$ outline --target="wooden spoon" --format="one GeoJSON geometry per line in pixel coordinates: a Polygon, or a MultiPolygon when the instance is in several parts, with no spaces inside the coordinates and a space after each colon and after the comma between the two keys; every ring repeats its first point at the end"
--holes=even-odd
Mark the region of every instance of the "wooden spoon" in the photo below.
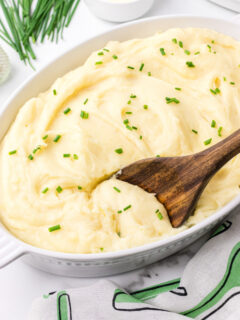
{"type": "Polygon", "coordinates": [[[116,174],[116,178],[138,186],[150,193],[155,193],[157,198],[165,207],[168,213],[171,223],[174,228],[181,226],[186,219],[194,212],[198,199],[212,176],[227,162],[240,152],[240,128],[227,138],[211,147],[201,152],[192,155],[179,157],[159,157],[146,159],[138,161],[122,169],[116,174]]]}

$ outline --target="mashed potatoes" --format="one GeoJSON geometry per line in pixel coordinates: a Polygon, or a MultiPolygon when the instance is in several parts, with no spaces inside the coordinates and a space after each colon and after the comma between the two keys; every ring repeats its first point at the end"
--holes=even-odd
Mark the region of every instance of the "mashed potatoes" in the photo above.
{"type": "Polygon", "coordinates": [[[198,152],[222,140],[240,126],[240,43],[228,37],[210,30],[190,29],[172,29],[145,39],[136,39],[122,43],[111,42],[103,49],[92,54],[83,66],[58,79],[48,91],[29,101],[21,108],[14,122],[1,144],[0,153],[0,206],[1,220],[14,235],[26,242],[42,248],[66,252],[83,253],[114,251],[142,245],[177,233],[201,221],[212,214],[239,193],[240,175],[240,157],[235,157],[213,178],[201,197],[194,215],[179,229],[172,228],[164,208],[153,195],[127,183],[108,178],[119,169],[139,159],[157,156],[179,156],[198,152]]]}

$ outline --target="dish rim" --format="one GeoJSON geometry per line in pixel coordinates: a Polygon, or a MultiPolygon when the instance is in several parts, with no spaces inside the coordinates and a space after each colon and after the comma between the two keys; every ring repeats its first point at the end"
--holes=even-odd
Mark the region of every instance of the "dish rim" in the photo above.
{"type": "MultiPolygon", "coordinates": [[[[197,224],[175,235],[171,236],[139,246],[117,251],[94,253],[69,253],[58,251],[54,251],[40,248],[22,241],[9,231],[5,225],[0,220],[0,231],[17,244],[21,249],[23,253],[35,253],[41,255],[60,259],[69,260],[93,261],[115,259],[129,256],[146,252],[168,244],[173,244],[203,229],[215,221],[225,217],[229,212],[240,204],[240,195],[238,195],[225,205],[225,206],[218,210],[213,214],[197,224]]],[[[159,20],[167,20],[176,18],[187,19],[193,19],[208,20],[225,23],[233,25],[239,26],[236,21],[230,19],[188,14],[183,14],[179,15],[169,15],[150,17],[122,24],[114,27],[75,45],[39,69],[36,73],[32,75],[17,88],[12,93],[3,105],[0,111],[0,122],[11,103],[24,89],[28,85],[44,71],[68,55],[79,47],[86,45],[89,42],[109,34],[113,34],[117,31],[123,29],[146,22],[151,22],[159,20]]],[[[4,138],[6,132],[5,132],[0,141],[4,138]]],[[[11,124],[14,120],[10,122],[8,129],[11,124]]],[[[16,111],[14,118],[16,117],[17,113],[16,111]]],[[[20,105],[18,110],[20,109],[22,105],[20,105]]]]}

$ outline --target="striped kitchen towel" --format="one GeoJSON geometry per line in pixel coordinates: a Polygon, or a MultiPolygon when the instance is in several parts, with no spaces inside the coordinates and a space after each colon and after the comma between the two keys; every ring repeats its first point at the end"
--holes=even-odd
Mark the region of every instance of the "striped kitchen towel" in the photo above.
{"type": "Polygon", "coordinates": [[[186,320],[190,318],[200,320],[240,320],[240,215],[236,215],[230,219],[226,221],[214,232],[210,238],[187,265],[181,279],[175,279],[133,292],[129,292],[109,281],[104,280],[98,282],[92,286],[76,289],[67,289],[53,294],[45,295],[34,302],[29,315],[29,320],[126,320],[160,320],[186,320]]]}

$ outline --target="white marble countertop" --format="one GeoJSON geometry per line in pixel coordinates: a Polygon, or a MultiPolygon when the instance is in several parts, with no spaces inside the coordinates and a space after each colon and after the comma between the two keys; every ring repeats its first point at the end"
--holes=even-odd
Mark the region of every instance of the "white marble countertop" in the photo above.
{"type": "MultiPolygon", "coordinates": [[[[0,270],[0,284],[1,288],[0,293],[0,319],[13,320],[25,320],[31,303],[37,297],[48,292],[72,287],[85,286],[97,281],[97,279],[76,279],[51,275],[32,268],[24,264],[21,259],[0,270]]],[[[78,10],[70,26],[64,33],[64,40],[57,45],[47,42],[43,45],[39,45],[36,50],[37,55],[39,59],[35,64],[37,70],[53,59],[73,46],[92,36],[111,28],[114,24],[102,21],[94,17],[82,1],[78,10]]],[[[139,270],[108,278],[131,291],[139,288],[175,278],[180,277],[186,264],[201,245],[202,239],[192,246],[173,256],[148,267],[139,270]]],[[[217,6],[205,0],[155,0],[155,5],[147,15],[148,16],[172,14],[193,14],[227,18],[232,18],[236,13],[217,6]]],[[[12,67],[12,72],[8,81],[0,87],[0,107],[3,102],[25,79],[35,72],[20,62],[17,56],[12,50],[1,43],[10,56],[12,67]]]]}

